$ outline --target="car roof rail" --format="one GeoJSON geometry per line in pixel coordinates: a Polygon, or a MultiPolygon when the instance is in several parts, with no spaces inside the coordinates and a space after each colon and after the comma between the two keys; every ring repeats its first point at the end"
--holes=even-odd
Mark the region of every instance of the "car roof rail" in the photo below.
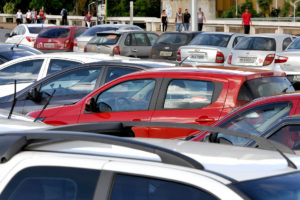
{"type": "Polygon", "coordinates": [[[37,143],[42,144],[42,142],[56,141],[72,141],[77,140],[91,142],[96,142],[136,149],[146,152],[155,154],[159,156],[162,163],[169,164],[197,169],[204,170],[204,168],[202,164],[192,158],[178,152],[165,148],[147,143],[124,138],[106,135],[91,133],[80,132],[60,131],[50,131],[34,130],[36,131],[16,132],[0,133],[0,162],[2,163],[6,162],[19,152],[26,148],[29,144],[37,143]]]}

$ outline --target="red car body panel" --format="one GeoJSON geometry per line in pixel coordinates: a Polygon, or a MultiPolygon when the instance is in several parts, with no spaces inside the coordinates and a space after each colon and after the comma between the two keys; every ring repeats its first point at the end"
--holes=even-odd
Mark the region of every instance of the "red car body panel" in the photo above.
{"type": "MultiPolygon", "coordinates": [[[[226,68],[203,67],[205,68],[182,68],[160,69],[129,74],[119,78],[97,89],[75,104],[70,106],[61,106],[44,110],[40,118],[44,118],[45,123],[53,125],[61,125],[102,121],[153,121],[176,122],[209,125],[214,123],[238,106],[240,106],[236,99],[241,86],[247,80],[254,78],[265,76],[285,76],[285,73],[271,73],[268,71],[240,69],[241,68],[233,68],[229,70],[226,68]],[[89,103],[90,99],[96,96],[103,91],[115,85],[128,80],[145,79],[162,79],[162,86],[164,80],[169,79],[190,79],[214,81],[223,84],[223,88],[215,101],[208,106],[198,109],[162,109],[158,99],[165,94],[160,87],[157,96],[153,95],[151,101],[155,101],[155,109],[150,109],[143,111],[110,112],[102,113],[85,113],[85,104],[89,103]]],[[[174,138],[188,135],[194,131],[188,130],[165,129],[161,132],[162,128],[144,128],[136,128],[135,132],[135,136],[140,137],[167,138],[174,138]]],[[[28,114],[32,117],[36,117],[39,113],[38,111],[28,114]]]]}

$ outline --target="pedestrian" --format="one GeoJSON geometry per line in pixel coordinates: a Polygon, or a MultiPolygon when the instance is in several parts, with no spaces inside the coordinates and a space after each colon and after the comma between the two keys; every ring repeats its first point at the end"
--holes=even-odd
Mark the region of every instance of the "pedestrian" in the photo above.
{"type": "Polygon", "coordinates": [[[161,15],[161,20],[163,31],[164,33],[167,29],[168,19],[168,17],[165,10],[164,9],[161,15]]]}
{"type": "Polygon", "coordinates": [[[245,34],[249,34],[250,30],[250,24],[252,24],[251,17],[251,13],[249,13],[249,9],[247,8],[246,8],[244,13],[242,15],[242,24],[244,27],[244,32],[245,34]]]}
{"type": "Polygon", "coordinates": [[[38,17],[39,15],[39,23],[44,24],[44,22],[46,18],[44,10],[43,9],[42,10],[43,6],[40,10],[38,17]]]}
{"type": "Polygon", "coordinates": [[[31,23],[36,23],[37,19],[37,13],[35,9],[36,8],[32,8],[31,15],[31,23]]]}
{"type": "Polygon", "coordinates": [[[198,27],[198,31],[202,31],[203,26],[203,22],[207,21],[206,20],[206,18],[203,11],[202,12],[201,7],[199,7],[198,10],[197,15],[198,27]]]}
{"type": "Polygon", "coordinates": [[[184,29],[185,31],[189,31],[190,20],[191,16],[189,12],[188,13],[188,9],[185,9],[185,14],[184,12],[183,19],[184,29]]]}
{"type": "Polygon", "coordinates": [[[67,25],[67,16],[68,12],[64,7],[61,11],[61,13],[60,13],[62,17],[62,25],[67,25]]]}
{"type": "Polygon", "coordinates": [[[30,9],[29,8],[26,14],[26,23],[29,24],[31,23],[31,18],[32,18],[30,9]]]}
{"type": "Polygon", "coordinates": [[[183,16],[181,11],[183,10],[180,8],[178,8],[178,13],[176,13],[175,24],[176,22],[176,31],[181,32],[182,30],[183,16]]]}
{"type": "Polygon", "coordinates": [[[23,15],[21,11],[21,9],[19,9],[16,15],[16,19],[17,25],[21,24],[23,20],[23,15]]]}
{"type": "Polygon", "coordinates": [[[91,20],[92,16],[89,10],[88,12],[85,16],[84,19],[88,28],[90,28],[91,24],[91,20]]]}

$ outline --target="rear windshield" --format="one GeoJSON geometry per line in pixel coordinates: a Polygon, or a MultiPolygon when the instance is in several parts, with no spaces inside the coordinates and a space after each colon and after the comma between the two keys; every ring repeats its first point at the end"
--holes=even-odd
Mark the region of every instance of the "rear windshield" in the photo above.
{"type": "Polygon", "coordinates": [[[194,38],[189,44],[190,45],[204,45],[215,46],[226,47],[231,37],[231,35],[219,34],[200,34],[194,38]]]}
{"type": "Polygon", "coordinates": [[[300,49],[300,38],[299,38],[294,41],[292,43],[288,48],[289,49],[300,49]]]}
{"type": "Polygon", "coordinates": [[[117,34],[102,34],[98,35],[92,38],[88,43],[90,44],[107,45],[112,45],[117,43],[121,35],[117,34]]]}
{"type": "Polygon", "coordinates": [[[41,32],[38,37],[41,38],[65,38],[69,36],[70,30],[71,29],[63,28],[52,28],[50,29],[45,29],[42,31],[41,32]]]}
{"type": "Polygon", "coordinates": [[[237,50],[251,50],[268,51],[276,51],[276,44],[275,39],[271,38],[257,37],[244,37],[235,47],[234,49],[237,50]]]}
{"type": "Polygon", "coordinates": [[[157,41],[156,44],[168,44],[183,45],[187,43],[189,38],[187,34],[164,34],[160,36],[157,41]]]}
{"type": "Polygon", "coordinates": [[[81,35],[81,36],[85,36],[89,37],[91,36],[95,36],[97,32],[110,31],[114,31],[119,29],[116,27],[93,27],[87,30],[82,34],[81,35]]]}
{"type": "Polygon", "coordinates": [[[39,32],[44,28],[40,27],[28,27],[30,33],[35,34],[41,33],[39,32]]]}
{"type": "Polygon", "coordinates": [[[35,55],[35,54],[29,51],[23,50],[13,50],[15,51],[0,52],[0,56],[3,57],[8,60],[11,60],[27,56],[35,55]]]}

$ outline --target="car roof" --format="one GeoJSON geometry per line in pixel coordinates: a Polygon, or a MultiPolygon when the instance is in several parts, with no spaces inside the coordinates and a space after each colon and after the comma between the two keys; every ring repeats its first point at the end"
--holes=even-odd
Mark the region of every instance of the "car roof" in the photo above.
{"type": "Polygon", "coordinates": [[[262,37],[277,38],[287,37],[291,37],[293,36],[289,34],[285,34],[269,33],[259,33],[261,34],[249,35],[245,36],[248,37],[262,37]]]}
{"type": "Polygon", "coordinates": [[[202,34],[208,34],[221,35],[233,35],[237,33],[227,32],[202,32],[202,34]]]}
{"type": "Polygon", "coordinates": [[[120,30],[110,31],[105,31],[97,32],[96,36],[99,34],[116,34],[129,33],[127,32],[134,33],[151,33],[156,34],[158,33],[148,31],[138,30],[124,30],[120,29],[122,30],[118,29],[120,30]]]}
{"type": "Polygon", "coordinates": [[[57,28],[63,28],[72,29],[83,28],[87,28],[83,26],[47,26],[49,27],[44,27],[48,29],[57,28]]]}
{"type": "Polygon", "coordinates": [[[51,26],[52,27],[57,25],[51,24],[21,24],[28,27],[50,27],[51,26]]]}

